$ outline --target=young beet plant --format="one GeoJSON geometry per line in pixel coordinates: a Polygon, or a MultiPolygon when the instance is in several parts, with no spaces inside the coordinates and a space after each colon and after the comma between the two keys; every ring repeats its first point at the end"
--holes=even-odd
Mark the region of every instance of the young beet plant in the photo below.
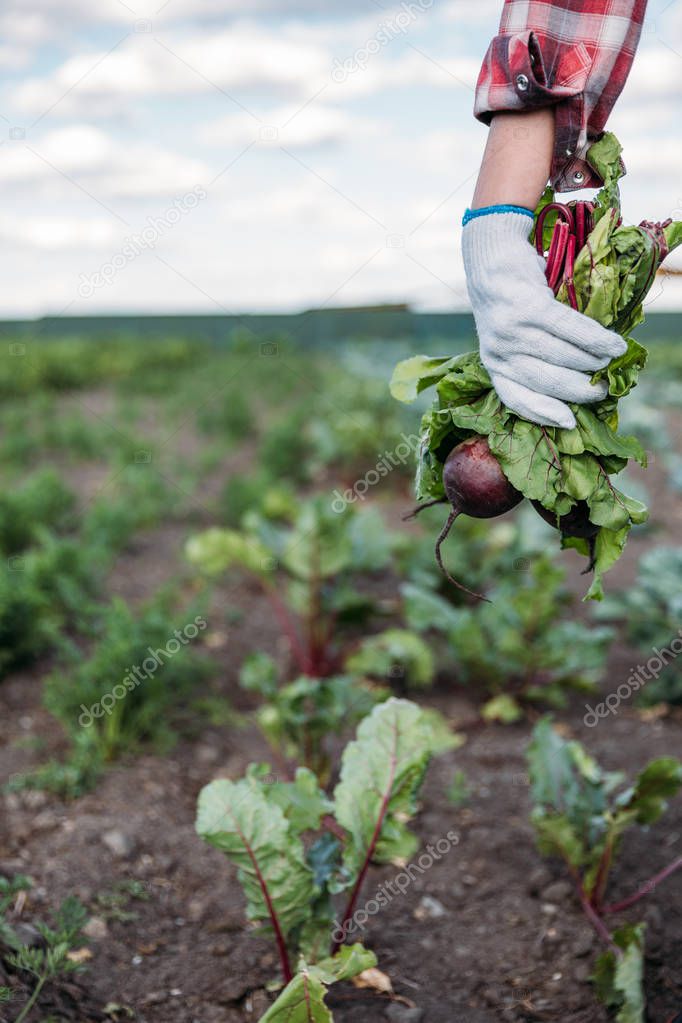
{"type": "Polygon", "coordinates": [[[619,772],[604,772],[579,743],[562,739],[545,718],[537,725],[527,753],[534,806],[532,814],[540,852],[563,860],[572,879],[583,911],[605,946],[592,978],[599,997],[607,1006],[618,1010],[617,1023],[645,1023],[644,973],[644,923],[626,924],[612,932],[607,920],[637,903],[682,866],[682,856],[644,883],[630,897],[608,905],[606,898],[608,883],[623,833],[633,825],[647,826],[656,822],[666,810],[666,799],[676,794],[682,785],[682,764],[674,758],[661,758],[650,762],[629,787],[624,787],[624,775],[619,772]]]}
{"type": "Polygon", "coordinates": [[[381,602],[371,595],[371,583],[392,564],[396,550],[404,541],[401,536],[388,530],[381,516],[371,508],[359,512],[351,506],[337,513],[327,498],[316,497],[294,507],[284,505],[272,511],[253,511],[246,514],[241,531],[213,528],[190,539],[186,549],[189,560],[208,576],[217,577],[239,568],[256,580],[269,602],[274,617],[289,647],[293,671],[308,678],[328,678],[342,671],[353,642],[353,630],[381,611],[381,602]]]}
{"type": "Polygon", "coordinates": [[[206,575],[215,577],[235,569],[247,572],[262,588],[289,649],[290,661],[282,672],[271,658],[261,652],[249,656],[241,667],[240,680],[242,687],[259,695],[264,701],[255,718],[275,753],[310,768],[323,782],[328,777],[329,761],[325,738],[353,726],[390,693],[375,683],[397,677],[410,684],[428,684],[436,670],[428,645],[417,634],[394,627],[365,642],[356,638],[358,625],[393,608],[368,595],[375,574],[388,568],[401,538],[387,530],[380,516],[372,510],[335,512],[324,498],[316,498],[294,509],[281,506],[272,513],[248,512],[241,531],[212,529],[190,540],[187,555],[206,575]]]}
{"type": "Polygon", "coordinates": [[[261,652],[247,657],[240,671],[240,684],[246,690],[257,693],[264,700],[255,715],[257,725],[277,756],[303,765],[313,771],[322,784],[328,780],[331,765],[327,745],[328,736],[336,736],[353,727],[371,711],[375,704],[389,698],[389,690],[363,684],[351,675],[340,675],[319,679],[303,676],[285,685],[279,685],[277,664],[271,658],[261,652]]]}
{"type": "Polygon", "coordinates": [[[328,987],[335,982],[351,978],[376,965],[375,955],[358,944],[344,945],[370,865],[403,862],[413,855],[419,844],[406,825],[416,812],[418,794],[436,741],[428,716],[412,702],[393,698],[375,708],[360,724],[356,738],[344,750],[339,781],[331,798],[321,790],[312,772],[299,768],[294,782],[273,781],[266,765],[252,765],[242,781],[216,780],[203,789],[198,802],[197,832],[206,841],[224,852],[238,868],[238,877],[246,898],[248,920],[263,925],[276,941],[285,988],[260,1023],[330,1023],[332,1016],[324,1001],[328,987]],[[343,914],[337,919],[332,896],[342,896],[343,914]]]}
{"type": "Polygon", "coordinates": [[[483,719],[509,723],[519,720],[530,707],[539,705],[558,709],[564,707],[571,691],[592,692],[603,673],[612,634],[608,628],[591,628],[568,617],[571,601],[565,585],[565,570],[553,563],[546,553],[522,561],[523,571],[501,574],[490,593],[493,601],[472,607],[453,607],[441,595],[415,585],[405,585],[403,591],[405,620],[411,629],[444,639],[447,645],[445,653],[459,682],[487,694],[488,698],[482,708],[483,719]]]}

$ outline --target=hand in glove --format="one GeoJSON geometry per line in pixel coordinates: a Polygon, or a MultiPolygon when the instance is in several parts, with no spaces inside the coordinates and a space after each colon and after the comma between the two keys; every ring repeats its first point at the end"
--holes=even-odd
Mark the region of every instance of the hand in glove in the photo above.
{"type": "Polygon", "coordinates": [[[627,346],[621,337],[590,318],[557,301],[545,278],[545,260],[539,256],[529,241],[532,213],[521,209],[489,207],[465,218],[462,246],[469,294],[479,336],[481,359],[502,402],[521,417],[542,425],[570,428],[575,427],[575,417],[567,403],[585,404],[602,400],[608,391],[605,383],[590,384],[590,375],[626,351],[627,346]]]}

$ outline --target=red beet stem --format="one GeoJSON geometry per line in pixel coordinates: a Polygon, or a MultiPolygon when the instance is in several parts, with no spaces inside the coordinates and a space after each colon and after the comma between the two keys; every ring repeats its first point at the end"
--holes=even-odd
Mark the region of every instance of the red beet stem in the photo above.
{"type": "Polygon", "coordinates": [[[554,231],[547,261],[547,278],[549,287],[556,293],[560,285],[570,231],[568,224],[564,222],[557,222],[554,231]]]}

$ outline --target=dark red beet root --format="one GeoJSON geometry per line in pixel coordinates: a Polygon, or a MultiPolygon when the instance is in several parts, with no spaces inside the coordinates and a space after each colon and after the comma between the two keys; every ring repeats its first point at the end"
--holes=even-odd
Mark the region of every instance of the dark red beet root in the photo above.
{"type": "Polygon", "coordinates": [[[435,552],[437,563],[450,582],[476,599],[487,600],[484,596],[469,589],[458,582],[448,573],[442,561],[441,548],[459,514],[465,514],[475,518],[492,518],[501,515],[517,506],[523,499],[523,495],[513,487],[504,474],[497,460],[490,450],[487,440],[479,435],[466,440],[453,449],[444,465],[443,482],[446,493],[453,509],[436,543],[435,552]]]}
{"type": "Polygon", "coordinates": [[[541,517],[552,526],[559,529],[563,536],[585,539],[593,539],[599,531],[599,527],[589,520],[589,508],[586,502],[580,501],[565,515],[557,521],[557,516],[537,501],[533,501],[532,505],[541,517]]]}
{"type": "Polygon", "coordinates": [[[456,511],[477,518],[494,518],[514,508],[523,500],[523,495],[513,487],[504,474],[496,458],[491,452],[485,437],[477,436],[466,440],[453,449],[446,460],[443,473],[443,483],[448,499],[456,511]]]}
{"type": "Polygon", "coordinates": [[[594,571],[596,559],[596,538],[600,528],[590,521],[589,514],[589,507],[586,502],[580,501],[565,515],[557,521],[557,516],[537,501],[531,501],[532,505],[541,517],[552,526],[560,530],[563,537],[584,539],[589,541],[589,565],[582,574],[586,575],[594,571]]]}

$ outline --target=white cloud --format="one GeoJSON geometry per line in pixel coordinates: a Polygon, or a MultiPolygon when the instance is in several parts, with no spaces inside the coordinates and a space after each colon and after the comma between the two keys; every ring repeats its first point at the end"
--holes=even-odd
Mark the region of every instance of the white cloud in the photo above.
{"type": "MultiPolygon", "coordinates": [[[[208,295],[227,307],[292,309],[332,300],[332,304],[394,300],[447,309],[465,303],[458,226],[472,189],[487,131],[472,118],[473,91],[485,48],[496,29],[503,0],[436,0],[388,42],[377,31],[403,8],[397,0],[250,0],[177,0],[115,0],[31,0],[4,0],[0,21],[0,59],[7,70],[2,113],[27,129],[26,142],[8,139],[8,124],[0,132],[0,183],[8,212],[0,218],[0,233],[8,267],[3,312],[62,310],[77,293],[78,276],[118,250],[124,237],[142,228],[145,216],[161,216],[175,197],[201,184],[209,195],[178,231],[165,234],[156,253],[146,252],[109,288],[98,291],[79,311],[165,310],[216,311],[208,295]],[[336,61],[357,60],[365,49],[368,59],[343,81],[333,77],[336,61]],[[211,186],[216,174],[253,141],[257,143],[211,186]],[[126,221],[122,224],[92,201],[92,196],[126,221]],[[177,277],[161,258],[187,277],[177,277]]],[[[662,217],[681,205],[679,175],[682,151],[673,136],[682,88],[679,58],[664,45],[673,36],[671,7],[664,24],[646,32],[631,80],[611,122],[624,144],[629,173],[623,191],[629,218],[662,217]]],[[[682,290],[666,285],[661,303],[682,290]]]]}
{"type": "Polygon", "coordinates": [[[13,94],[18,108],[31,115],[39,116],[59,101],[54,110],[62,116],[87,111],[92,115],[101,99],[108,103],[117,98],[126,103],[135,98],[169,97],[218,90],[223,91],[270,88],[300,96],[323,84],[331,70],[331,55],[318,45],[302,42],[253,25],[241,24],[227,31],[185,38],[139,34],[131,35],[109,52],[80,54],[70,58],[49,75],[27,79],[13,94]]]}
{"type": "Polygon", "coordinates": [[[340,102],[345,98],[351,99],[358,96],[365,96],[385,90],[421,86],[428,86],[447,89],[458,89],[471,94],[472,108],[475,84],[480,70],[480,59],[476,58],[443,56],[430,51],[404,53],[394,59],[388,51],[370,59],[365,67],[349,74],[345,81],[334,81],[332,94],[335,101],[340,102]]]}
{"type": "MultiPolygon", "coordinates": [[[[159,0],[100,0],[95,5],[87,0],[32,0],[32,13],[59,24],[66,18],[79,18],[106,23],[129,23],[137,18],[188,19],[221,18],[243,16],[244,4],[239,0],[170,0],[161,10],[159,0]]],[[[368,0],[251,0],[249,5],[250,13],[277,15],[287,17],[316,13],[331,17],[345,17],[351,11],[367,11],[368,0]]],[[[19,18],[26,15],[24,0],[5,0],[6,10],[19,18]]]]}
{"type": "Polygon", "coordinates": [[[490,22],[492,32],[497,32],[502,6],[499,0],[476,0],[476,3],[471,3],[471,0],[446,0],[448,1],[438,6],[436,10],[446,21],[462,23],[468,26],[473,22],[490,22]]]}
{"type": "Polygon", "coordinates": [[[122,145],[102,131],[87,125],[76,124],[49,132],[35,141],[10,143],[0,148],[0,180],[3,184],[33,188],[40,185],[54,195],[72,191],[75,186],[67,179],[72,178],[89,188],[103,202],[108,196],[133,197],[165,194],[190,189],[207,181],[212,176],[208,168],[202,161],[144,142],[137,141],[122,145]]]}
{"type": "Polygon", "coordinates": [[[244,146],[254,142],[264,146],[281,146],[296,150],[338,144],[380,129],[380,123],[354,115],[342,109],[317,103],[313,103],[304,107],[294,104],[261,112],[262,122],[260,126],[247,114],[239,113],[203,124],[198,133],[198,138],[206,144],[222,148],[227,145],[244,146]]]}
{"type": "Polygon", "coordinates": [[[51,252],[73,249],[79,252],[86,249],[100,249],[113,245],[118,233],[111,221],[102,217],[87,219],[75,217],[60,217],[52,215],[19,217],[7,215],[0,217],[0,237],[7,242],[24,245],[36,249],[51,252]]]}
{"type": "Polygon", "coordinates": [[[650,101],[655,98],[669,98],[682,96],[682,58],[655,38],[650,40],[646,37],[636,56],[620,102],[640,102],[644,99],[650,101]]]}
{"type": "Polygon", "coordinates": [[[675,137],[662,138],[650,135],[639,134],[621,137],[624,147],[624,159],[631,176],[639,175],[649,181],[656,181],[658,199],[661,186],[665,180],[680,183],[680,168],[682,164],[682,139],[675,137]]]}
{"type": "Polygon", "coordinates": [[[337,57],[319,40],[295,38],[295,33],[279,32],[255,24],[239,23],[227,31],[183,38],[172,35],[130,35],[108,52],[81,54],[70,58],[48,75],[28,78],[12,92],[15,107],[29,117],[40,117],[50,110],[52,116],[89,116],[129,110],[131,101],[223,91],[239,105],[243,91],[250,90],[306,101],[323,88],[337,103],[389,89],[424,85],[473,91],[480,66],[479,58],[453,57],[411,51],[393,59],[388,48],[339,82],[332,77],[335,61],[354,57],[351,53],[337,57]]]}

